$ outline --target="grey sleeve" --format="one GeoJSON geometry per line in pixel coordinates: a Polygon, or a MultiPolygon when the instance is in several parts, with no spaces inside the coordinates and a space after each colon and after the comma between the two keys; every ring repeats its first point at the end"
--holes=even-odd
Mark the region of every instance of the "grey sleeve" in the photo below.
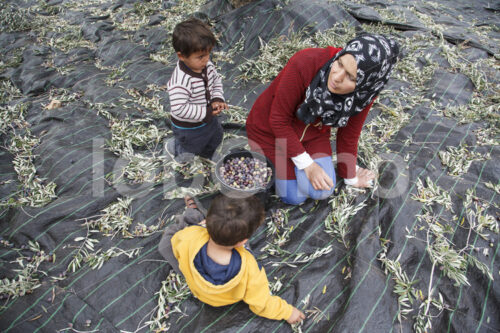
{"type": "Polygon", "coordinates": [[[159,244],[158,249],[163,258],[167,260],[167,261],[178,274],[181,274],[179,267],[178,262],[173,253],[171,242],[171,239],[175,233],[183,229],[188,226],[185,222],[183,216],[176,216],[174,224],[170,225],[171,226],[166,227],[159,244]]]}

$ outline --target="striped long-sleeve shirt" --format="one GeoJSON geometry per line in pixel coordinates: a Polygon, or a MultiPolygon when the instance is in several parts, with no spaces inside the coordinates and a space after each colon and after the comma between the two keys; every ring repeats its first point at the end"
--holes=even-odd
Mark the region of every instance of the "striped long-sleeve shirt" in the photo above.
{"type": "Polygon", "coordinates": [[[167,85],[170,101],[172,118],[178,122],[195,124],[202,122],[208,122],[212,116],[212,110],[211,103],[217,101],[224,102],[223,89],[220,75],[217,72],[213,63],[209,61],[202,73],[196,73],[189,69],[180,59],[167,85]]]}

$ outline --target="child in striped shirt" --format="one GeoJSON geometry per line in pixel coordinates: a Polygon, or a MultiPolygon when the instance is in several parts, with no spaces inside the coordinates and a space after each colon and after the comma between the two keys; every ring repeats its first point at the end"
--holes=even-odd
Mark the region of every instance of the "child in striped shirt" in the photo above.
{"type": "Polygon", "coordinates": [[[221,79],[209,57],[216,40],[208,25],[195,18],[191,18],[176,25],[173,32],[173,46],[179,59],[176,67],[167,85],[170,99],[172,128],[174,135],[174,154],[179,161],[187,161],[192,154],[211,159],[223,136],[223,129],[216,115],[228,107],[224,99],[221,79]]]}

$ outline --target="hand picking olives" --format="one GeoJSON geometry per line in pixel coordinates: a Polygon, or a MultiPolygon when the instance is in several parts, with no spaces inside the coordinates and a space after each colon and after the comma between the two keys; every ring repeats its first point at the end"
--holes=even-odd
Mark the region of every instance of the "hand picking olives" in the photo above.
{"type": "Polygon", "coordinates": [[[266,162],[252,157],[235,157],[229,159],[219,167],[219,173],[224,183],[233,188],[238,189],[252,189],[265,187],[271,179],[272,175],[272,169],[268,167],[266,162]]]}

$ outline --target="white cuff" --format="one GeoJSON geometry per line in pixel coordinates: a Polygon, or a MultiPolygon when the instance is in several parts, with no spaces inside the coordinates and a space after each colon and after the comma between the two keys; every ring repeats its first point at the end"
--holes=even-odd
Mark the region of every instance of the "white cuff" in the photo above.
{"type": "Polygon", "coordinates": [[[357,184],[358,180],[358,178],[356,177],[352,178],[346,178],[345,177],[344,182],[346,185],[350,185],[352,186],[356,184],[357,184]]]}
{"type": "MultiPolygon", "coordinates": [[[[344,179],[344,183],[347,185],[353,186],[353,185],[357,184],[358,180],[357,176],[356,176],[352,178],[346,178],[344,179]]],[[[358,164],[357,166],[356,164],[356,173],[359,168],[358,164]]]]}
{"type": "Polygon", "coordinates": [[[301,170],[309,166],[314,162],[310,155],[306,152],[304,152],[292,158],[291,158],[296,167],[300,170],[301,170]]]}
{"type": "MultiPolygon", "coordinates": [[[[358,180],[358,178],[357,176],[353,178],[346,178],[344,179],[344,183],[347,185],[353,186],[353,185],[357,184],[358,180]]],[[[369,180],[368,183],[371,186],[373,186],[373,180],[369,180]]],[[[358,167],[360,166],[356,165],[356,171],[360,168],[358,167]]]]}

